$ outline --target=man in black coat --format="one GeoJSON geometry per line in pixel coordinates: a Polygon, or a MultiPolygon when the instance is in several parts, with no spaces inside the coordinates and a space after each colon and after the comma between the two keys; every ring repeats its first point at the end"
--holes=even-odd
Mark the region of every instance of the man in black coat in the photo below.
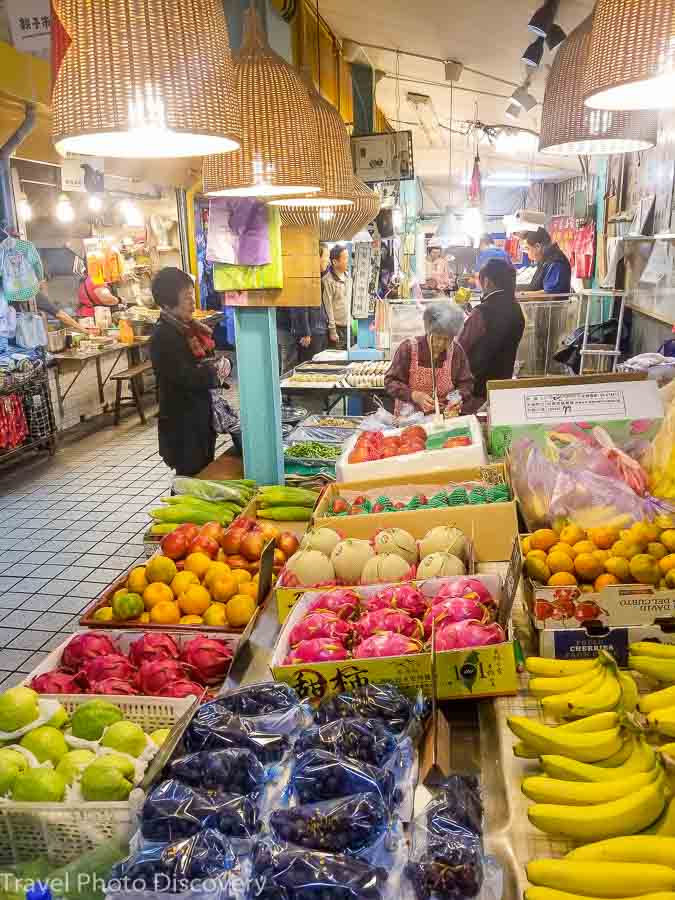
{"type": "Polygon", "coordinates": [[[212,424],[210,389],[217,387],[216,374],[207,357],[213,345],[208,329],[192,319],[195,303],[194,285],[189,275],[176,267],[165,267],[155,277],[152,284],[153,299],[161,308],[160,318],[152,335],[150,353],[159,388],[159,418],[158,422],[159,452],[165,463],[179,475],[195,476],[214,459],[216,436],[212,424]]]}

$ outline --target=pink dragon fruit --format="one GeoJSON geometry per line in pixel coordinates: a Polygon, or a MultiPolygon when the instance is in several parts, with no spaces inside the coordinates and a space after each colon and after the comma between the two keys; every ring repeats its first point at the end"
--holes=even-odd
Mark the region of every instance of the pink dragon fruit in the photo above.
{"type": "Polygon", "coordinates": [[[372,635],[361,642],[354,652],[354,658],[391,657],[417,653],[421,651],[423,645],[418,641],[394,632],[388,631],[372,635]]]}
{"type": "Polygon", "coordinates": [[[454,597],[446,599],[432,607],[426,614],[423,621],[424,629],[424,635],[428,639],[431,635],[433,621],[438,629],[443,625],[468,620],[476,620],[483,624],[489,619],[488,611],[477,600],[460,597],[454,597]]]}
{"type": "Polygon", "coordinates": [[[84,665],[83,673],[88,685],[112,677],[134,683],[138,672],[124,655],[117,653],[112,653],[88,660],[84,665]]]}
{"type": "Polygon", "coordinates": [[[129,659],[134,666],[139,668],[144,661],[156,659],[178,659],[180,654],[176,643],[170,635],[156,632],[145,634],[140,638],[131,643],[129,651],[129,659]]]}
{"type": "Polygon", "coordinates": [[[308,640],[303,640],[289,653],[283,661],[283,665],[290,665],[306,663],[316,663],[348,659],[349,653],[337,639],[321,638],[315,638],[308,640]]]}
{"type": "Polygon", "coordinates": [[[389,608],[383,608],[367,613],[358,620],[356,627],[361,640],[365,639],[378,632],[394,632],[408,637],[421,638],[423,634],[422,623],[417,619],[413,618],[405,612],[389,608]]]}
{"type": "Polygon", "coordinates": [[[435,637],[437,651],[461,649],[505,642],[504,630],[496,623],[485,625],[478,621],[468,620],[446,625],[437,632],[435,637]]]}
{"type": "Polygon", "coordinates": [[[75,636],[67,645],[62,654],[61,665],[65,670],[76,672],[82,667],[87,660],[106,655],[118,653],[117,648],[108,637],[95,631],[90,631],[75,636]]]}
{"type": "Polygon", "coordinates": [[[289,638],[290,647],[294,647],[302,641],[320,638],[336,639],[345,644],[353,636],[353,625],[331,612],[314,612],[304,617],[291,631],[289,638]]]}
{"type": "Polygon", "coordinates": [[[308,613],[319,612],[331,612],[343,619],[352,619],[357,612],[359,605],[359,598],[357,594],[350,590],[337,590],[325,592],[312,601],[307,611],[308,613]]]}
{"type": "Polygon", "coordinates": [[[203,686],[187,679],[180,679],[168,686],[159,696],[175,698],[183,698],[190,695],[201,697],[205,690],[203,686]]]}
{"type": "Polygon", "coordinates": [[[477,600],[486,607],[495,607],[495,602],[491,593],[481,581],[475,578],[467,577],[461,577],[456,580],[442,585],[439,591],[432,601],[432,606],[435,606],[447,599],[458,597],[477,600]]]}
{"type": "Polygon", "coordinates": [[[83,693],[82,679],[80,674],[73,675],[61,670],[55,670],[55,671],[44,673],[35,677],[31,682],[30,687],[35,691],[39,693],[45,693],[56,694],[60,693],[71,694],[79,694],[83,693]]]}
{"type": "Polygon", "coordinates": [[[369,598],[366,603],[366,608],[369,613],[376,610],[389,608],[405,612],[416,619],[424,615],[428,607],[428,602],[422,593],[410,585],[400,585],[380,590],[369,598]]]}
{"type": "Polygon", "coordinates": [[[192,672],[196,679],[204,684],[217,684],[223,681],[232,661],[232,652],[224,641],[201,636],[193,639],[184,647],[181,659],[192,672]]]}
{"type": "Polygon", "coordinates": [[[106,694],[135,695],[139,693],[133,684],[121,678],[115,677],[108,677],[96,682],[90,683],[88,689],[88,693],[93,694],[106,694]]]}
{"type": "Polygon", "coordinates": [[[147,661],[142,663],[139,672],[139,682],[142,693],[153,696],[164,696],[166,691],[170,688],[171,684],[185,679],[184,667],[177,660],[156,659],[147,661]]]}

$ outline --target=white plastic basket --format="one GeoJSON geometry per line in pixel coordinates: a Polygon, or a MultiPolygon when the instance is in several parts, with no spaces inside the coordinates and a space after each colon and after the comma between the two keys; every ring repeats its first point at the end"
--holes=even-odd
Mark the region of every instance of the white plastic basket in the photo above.
{"type": "MultiPolygon", "coordinates": [[[[95,697],[101,697],[119,706],[127,718],[137,721],[147,732],[172,725],[181,714],[185,707],[182,699],[129,695],[59,694],[42,694],[41,696],[56,698],[71,712],[70,703],[80,703],[95,697]],[[143,716],[143,720],[134,716],[143,716]]],[[[78,635],[92,632],[88,629],[83,629],[72,634],[46,657],[21,683],[27,687],[36,676],[59,669],[64,648],[78,635]]],[[[231,650],[233,659],[241,642],[240,636],[223,633],[216,634],[197,631],[191,632],[165,632],[175,640],[180,650],[188,642],[200,636],[223,641],[231,650]]],[[[122,653],[127,654],[132,642],[141,638],[146,632],[137,629],[105,632],[112,642],[117,645],[122,653]]]]}
{"type": "MultiPolygon", "coordinates": [[[[135,805],[129,802],[23,803],[0,801],[0,866],[31,860],[46,859],[52,865],[63,865],[94,849],[106,839],[116,836],[127,838],[135,829],[135,805]]],[[[159,728],[172,727],[194,702],[192,697],[176,699],[135,696],[88,695],[40,695],[58,698],[70,715],[80,705],[92,699],[105,699],[117,705],[125,718],[139,725],[148,733],[159,728]]],[[[142,801],[142,793],[136,789],[135,793],[142,801]]]]}

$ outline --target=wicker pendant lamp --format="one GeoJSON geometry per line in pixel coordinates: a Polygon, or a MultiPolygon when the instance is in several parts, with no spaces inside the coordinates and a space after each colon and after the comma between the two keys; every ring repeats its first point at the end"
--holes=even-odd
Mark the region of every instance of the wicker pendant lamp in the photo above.
{"type": "Polygon", "coordinates": [[[297,72],[269,47],[255,8],[246,10],[241,50],[235,59],[235,77],[242,122],[242,138],[240,151],[205,158],[203,166],[203,192],[213,196],[241,196],[276,197],[318,192],[321,188],[321,170],[314,112],[306,88],[297,72]]]}
{"type": "Polygon", "coordinates": [[[221,0],[81,0],[52,0],[55,17],[54,31],[61,38],[53,42],[53,138],[57,151],[126,158],[172,158],[232,151],[240,145],[240,126],[228,32],[221,0]]]}
{"type": "Polygon", "coordinates": [[[541,153],[563,155],[605,155],[644,150],[656,144],[657,130],[656,116],[652,113],[599,111],[587,108],[583,101],[583,74],[590,47],[593,19],[591,15],[570,35],[558,50],[547,82],[543,105],[539,148],[541,153]]]}
{"type": "Polygon", "coordinates": [[[352,188],[353,205],[346,207],[324,208],[303,206],[297,207],[280,207],[282,224],[314,227],[319,229],[320,240],[333,242],[350,240],[360,231],[373,221],[380,209],[380,196],[353,175],[352,188]]]}
{"type": "Polygon", "coordinates": [[[586,105],[592,108],[613,110],[628,109],[660,109],[675,106],[675,0],[599,0],[595,10],[592,38],[585,72],[583,90],[586,105]]]}
{"type": "Polygon", "coordinates": [[[321,175],[321,190],[315,194],[297,198],[281,198],[270,201],[271,205],[279,205],[285,207],[322,207],[352,206],[353,202],[353,169],[349,136],[337,109],[316,91],[309,76],[303,71],[303,78],[309,94],[315,120],[315,133],[320,155],[321,175]]]}

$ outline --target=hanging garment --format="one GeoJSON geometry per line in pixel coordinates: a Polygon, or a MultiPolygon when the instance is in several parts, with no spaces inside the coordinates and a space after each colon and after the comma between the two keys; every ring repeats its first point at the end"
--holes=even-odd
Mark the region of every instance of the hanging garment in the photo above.
{"type": "MultiPolygon", "coordinates": [[[[281,240],[280,214],[278,209],[268,208],[268,232],[270,251],[270,263],[263,265],[230,265],[219,263],[214,263],[214,289],[220,292],[271,289],[283,288],[283,266],[281,240]]],[[[209,238],[211,234],[211,224],[209,230],[209,238]]]]}
{"type": "Polygon", "coordinates": [[[580,279],[589,279],[593,277],[594,262],[595,256],[595,223],[588,223],[576,231],[574,237],[572,245],[572,251],[570,262],[574,276],[580,279]]]}
{"type": "Polygon", "coordinates": [[[2,282],[2,289],[7,302],[13,302],[32,299],[38,292],[39,284],[44,278],[44,271],[38,251],[31,242],[9,237],[0,244],[0,278],[2,282]]]}
{"type": "Polygon", "coordinates": [[[239,198],[235,199],[217,198],[209,202],[209,224],[206,257],[206,261],[241,266],[259,266],[269,264],[271,260],[268,207],[253,198],[239,198]]]}
{"type": "Polygon", "coordinates": [[[28,428],[22,404],[18,394],[11,394],[0,397],[0,450],[11,450],[22,444],[28,433],[28,428]]]}

